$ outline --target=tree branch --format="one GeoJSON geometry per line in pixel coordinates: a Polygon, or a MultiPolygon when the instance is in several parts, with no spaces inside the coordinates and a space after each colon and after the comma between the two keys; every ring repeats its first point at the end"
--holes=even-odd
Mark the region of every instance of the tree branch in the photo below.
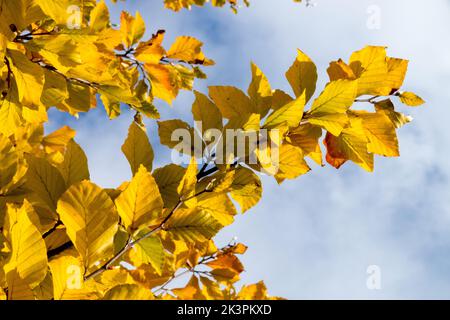
{"type": "Polygon", "coordinates": [[[176,210],[182,205],[184,201],[179,200],[177,204],[166,217],[158,226],[154,228],[138,239],[133,241],[131,236],[128,240],[126,245],[112,258],[100,268],[94,272],[84,277],[85,281],[94,278],[107,270],[124,255],[135,246],[135,245],[148,238],[157,232],[163,229],[164,225],[173,215],[176,210]]]}

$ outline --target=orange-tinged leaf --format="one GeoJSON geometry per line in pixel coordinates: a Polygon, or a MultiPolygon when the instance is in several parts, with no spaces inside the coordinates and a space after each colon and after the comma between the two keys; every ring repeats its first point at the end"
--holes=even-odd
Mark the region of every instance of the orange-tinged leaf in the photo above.
{"type": "Polygon", "coordinates": [[[339,61],[335,61],[331,62],[327,70],[328,76],[329,74],[330,81],[336,81],[342,79],[350,80],[354,80],[357,78],[356,77],[352,69],[341,59],[337,60],[339,61]]]}
{"type": "Polygon", "coordinates": [[[252,285],[244,286],[239,293],[237,297],[238,300],[266,300],[267,298],[267,289],[264,283],[262,281],[260,282],[252,285]]]}
{"type": "Polygon", "coordinates": [[[327,148],[327,154],[326,159],[328,163],[337,168],[340,168],[346,161],[351,160],[369,172],[373,171],[373,154],[369,153],[367,148],[368,140],[363,128],[361,124],[358,125],[355,120],[355,127],[351,126],[344,129],[338,138],[329,133],[327,133],[324,143],[327,148]]]}

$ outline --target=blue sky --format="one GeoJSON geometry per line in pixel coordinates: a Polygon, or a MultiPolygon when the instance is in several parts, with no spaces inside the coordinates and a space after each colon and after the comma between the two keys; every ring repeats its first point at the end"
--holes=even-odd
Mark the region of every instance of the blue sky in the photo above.
{"type": "MultiPolygon", "coordinates": [[[[207,69],[208,79],[197,83],[196,89],[205,92],[208,85],[232,85],[246,89],[250,80],[250,62],[254,61],[266,73],[273,87],[290,90],[284,74],[295,58],[296,48],[300,48],[314,60],[319,70],[318,92],[325,85],[327,63],[338,58],[348,59],[351,53],[369,44],[387,46],[389,55],[409,59],[410,65],[404,88],[419,93],[428,103],[419,109],[400,108],[415,118],[414,122],[399,131],[401,157],[397,159],[377,158],[375,173],[369,174],[351,163],[338,170],[313,166],[313,171],[307,175],[279,186],[272,179],[264,178],[264,195],[260,204],[223,231],[218,238],[218,243],[227,243],[234,235],[250,247],[243,259],[247,270],[242,276],[244,284],[264,279],[271,294],[291,298],[351,298],[387,299],[404,298],[450,298],[450,261],[449,150],[450,134],[444,122],[450,117],[450,43],[447,38],[450,27],[450,2],[445,0],[424,1],[420,0],[313,0],[318,5],[308,8],[288,0],[253,0],[251,8],[241,10],[237,16],[225,9],[202,8],[175,13],[162,9],[162,0],[143,1],[128,1],[115,7],[115,18],[122,7],[134,12],[137,8],[145,18],[149,35],[159,29],[167,30],[167,46],[177,35],[192,35],[204,41],[206,54],[217,61],[217,65],[207,69]],[[381,290],[369,290],[366,285],[368,265],[378,265],[381,271],[381,290]],[[380,11],[380,30],[367,28],[369,7],[380,11]]],[[[126,114],[111,122],[100,108],[75,120],[52,111],[49,130],[67,124],[78,130],[77,140],[87,152],[93,181],[105,187],[115,186],[130,178],[127,162],[120,151],[132,115],[126,114]]],[[[161,102],[157,103],[164,119],[183,118],[189,120],[193,94],[188,92],[180,95],[172,108],[161,102]]],[[[150,139],[155,149],[155,166],[163,165],[170,154],[168,149],[159,146],[154,122],[148,121],[150,139]]]]}

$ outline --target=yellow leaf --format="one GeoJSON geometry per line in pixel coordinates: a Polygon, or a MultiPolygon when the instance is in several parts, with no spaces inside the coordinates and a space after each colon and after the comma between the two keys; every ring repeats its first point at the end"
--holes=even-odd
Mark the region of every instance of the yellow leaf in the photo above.
{"type": "Polygon", "coordinates": [[[293,65],[289,69],[286,74],[286,78],[287,78],[296,96],[299,97],[305,94],[305,103],[307,103],[313,95],[315,91],[316,87],[317,78],[318,78],[316,66],[308,56],[298,49],[297,57],[293,65]]]}
{"type": "Polygon", "coordinates": [[[57,73],[51,71],[46,69],[44,70],[45,78],[45,82],[42,95],[41,97],[41,101],[46,107],[50,107],[55,106],[62,102],[68,98],[67,84],[65,78],[57,73]]]}
{"type": "Polygon", "coordinates": [[[377,46],[368,46],[361,50],[353,53],[350,59],[350,66],[358,80],[357,96],[366,95],[389,95],[391,89],[386,82],[388,72],[388,68],[386,52],[386,48],[377,46]]]}
{"type": "Polygon", "coordinates": [[[265,117],[271,106],[272,100],[272,90],[269,82],[267,78],[264,74],[258,67],[258,66],[253,63],[251,64],[252,76],[252,80],[249,86],[248,90],[248,94],[251,99],[256,106],[261,117],[265,117]]]}
{"type": "Polygon", "coordinates": [[[373,171],[373,154],[369,153],[367,149],[368,139],[361,124],[359,124],[355,121],[352,121],[352,126],[345,128],[338,138],[329,133],[327,133],[324,143],[328,152],[326,158],[328,163],[337,168],[340,168],[346,161],[351,160],[369,172],[373,171]]]}
{"type": "Polygon", "coordinates": [[[180,195],[181,199],[186,200],[195,195],[195,189],[197,181],[198,166],[195,157],[192,157],[190,163],[187,168],[185,173],[177,189],[178,194],[180,195]]]}
{"type": "Polygon", "coordinates": [[[396,58],[387,57],[388,72],[386,80],[387,85],[394,91],[400,89],[403,84],[406,74],[409,62],[410,61],[396,58]]]}
{"type": "Polygon", "coordinates": [[[58,169],[51,165],[47,160],[29,155],[25,157],[29,167],[26,176],[26,185],[39,199],[45,205],[54,212],[56,208],[57,201],[64,192],[66,188],[66,185],[64,180],[58,169]]]}
{"type": "Polygon", "coordinates": [[[272,108],[273,110],[277,110],[286,105],[294,100],[290,95],[281,90],[278,89],[273,92],[272,104],[272,108]]]}
{"type": "Polygon", "coordinates": [[[18,31],[23,31],[27,26],[33,22],[43,19],[44,17],[41,10],[40,11],[33,0],[16,0],[14,1],[2,1],[0,4],[0,32],[6,36],[7,36],[10,41],[14,38],[14,34],[12,31],[11,26],[15,26],[12,28],[18,31]]]}
{"type": "Polygon", "coordinates": [[[85,270],[83,265],[76,253],[72,251],[69,251],[57,256],[49,262],[50,269],[52,274],[53,286],[53,294],[55,300],[81,300],[92,299],[96,297],[95,293],[89,290],[85,287],[83,278],[85,270]]]}
{"type": "Polygon", "coordinates": [[[40,105],[40,101],[43,89],[44,79],[44,74],[42,68],[28,60],[28,59],[24,54],[17,50],[8,50],[8,54],[11,58],[12,63],[11,68],[18,91],[18,98],[22,103],[31,107],[37,107],[40,105]]]}
{"type": "Polygon", "coordinates": [[[206,277],[200,276],[200,280],[203,285],[203,287],[202,291],[205,296],[208,300],[224,300],[225,298],[223,293],[218,283],[213,281],[206,277]]]}
{"type": "Polygon", "coordinates": [[[75,2],[70,0],[48,1],[50,0],[34,0],[40,7],[44,13],[58,24],[61,25],[66,25],[71,11],[68,9],[71,4],[78,4],[79,1],[75,2]]]}
{"type": "MultiPolygon", "coordinates": [[[[82,51],[81,51],[78,43],[74,41],[74,38],[66,34],[54,35],[41,38],[38,37],[26,43],[26,47],[31,51],[38,52],[45,60],[49,64],[50,64],[60,72],[67,75],[71,69],[80,65],[84,62],[82,58],[82,51]]],[[[54,73],[56,71],[49,70],[54,73]]]]}
{"type": "Polygon", "coordinates": [[[205,139],[206,138],[208,130],[215,129],[222,130],[223,125],[222,120],[222,116],[220,111],[214,103],[210,101],[208,97],[197,91],[194,91],[196,99],[192,106],[192,113],[195,121],[200,122],[202,127],[201,131],[205,139]]]}
{"type": "Polygon", "coordinates": [[[128,136],[126,140],[122,146],[122,151],[125,155],[130,165],[131,169],[133,175],[135,175],[139,169],[140,166],[142,165],[151,173],[154,156],[153,150],[145,130],[136,123],[134,122],[129,126],[128,136]]]}
{"type": "Polygon", "coordinates": [[[99,187],[88,181],[85,180],[77,184],[73,185],[63,194],[58,202],[57,212],[59,213],[61,220],[66,227],[68,235],[77,250],[80,254],[85,268],[88,269],[97,263],[109,258],[113,253],[113,246],[114,236],[118,227],[118,215],[113,203],[107,193],[99,187]]]}
{"type": "Polygon", "coordinates": [[[130,254],[139,255],[139,259],[136,258],[136,256],[132,257],[133,263],[136,267],[138,267],[143,264],[148,264],[150,263],[158,274],[162,275],[164,265],[165,261],[165,254],[163,245],[160,238],[156,236],[152,236],[144,239],[137,244],[133,249],[130,254]],[[140,264],[136,264],[137,259],[140,260],[140,264]]]}
{"type": "Polygon", "coordinates": [[[69,97],[61,103],[56,106],[59,109],[63,111],[68,112],[72,115],[76,116],[80,112],[85,112],[89,111],[91,107],[96,107],[96,102],[92,93],[90,87],[86,85],[69,81],[67,84],[67,88],[69,95],[69,97]]]}
{"type": "Polygon", "coordinates": [[[47,152],[58,151],[64,154],[67,144],[76,136],[76,131],[67,126],[65,126],[55,131],[43,138],[42,143],[45,148],[47,152]]]}
{"type": "Polygon", "coordinates": [[[289,141],[294,145],[302,149],[304,155],[310,157],[319,165],[323,165],[322,156],[322,152],[319,144],[319,140],[322,135],[322,128],[306,123],[290,131],[289,136],[289,141]]]}
{"type": "Polygon", "coordinates": [[[166,223],[165,230],[176,240],[182,240],[188,242],[195,242],[193,243],[203,242],[209,240],[216,235],[218,231],[225,227],[217,221],[210,213],[204,210],[192,209],[178,209],[166,223]]]}
{"type": "Polygon", "coordinates": [[[210,86],[209,89],[209,95],[221,112],[224,118],[230,119],[240,117],[244,114],[258,113],[258,111],[249,97],[246,96],[244,92],[234,87],[226,86],[210,86]]]}
{"type": "Polygon", "coordinates": [[[187,36],[181,36],[176,38],[176,39],[167,53],[168,58],[180,60],[192,64],[213,65],[214,63],[213,61],[206,58],[201,50],[203,43],[195,38],[187,36]]]}
{"type": "Polygon", "coordinates": [[[233,254],[224,254],[220,255],[215,259],[211,261],[206,263],[206,264],[214,270],[217,269],[228,269],[238,275],[244,271],[244,267],[238,258],[233,254]]]}
{"type": "Polygon", "coordinates": [[[228,129],[232,129],[236,130],[240,129],[244,131],[259,131],[260,127],[261,117],[259,113],[251,113],[249,114],[242,114],[241,116],[230,119],[226,124],[224,128],[224,130],[225,134],[221,136],[226,139],[226,134],[228,129]]]}
{"type": "Polygon", "coordinates": [[[425,103],[425,102],[422,98],[411,92],[400,92],[399,95],[401,102],[409,106],[416,107],[421,105],[425,103]]]}
{"type": "Polygon", "coordinates": [[[390,99],[385,99],[387,100],[380,101],[375,104],[375,108],[377,112],[382,113],[388,116],[391,121],[397,129],[410,122],[413,120],[411,116],[407,116],[401,113],[395,111],[395,107],[390,99]]]}
{"type": "Polygon", "coordinates": [[[268,299],[267,294],[267,289],[264,283],[261,281],[256,284],[245,286],[242,288],[237,297],[238,300],[264,300],[268,299]]]}
{"type": "Polygon", "coordinates": [[[37,300],[52,300],[53,298],[53,288],[52,277],[50,272],[47,272],[47,274],[43,281],[36,287],[33,289],[33,293],[35,296],[37,300]]]}
{"type": "Polygon", "coordinates": [[[338,136],[348,121],[346,112],[353,103],[356,97],[357,84],[356,81],[338,80],[329,83],[319,97],[314,101],[310,111],[308,113],[308,119],[311,124],[318,125],[323,127],[334,135],[338,136]]]}
{"type": "Polygon", "coordinates": [[[368,152],[388,157],[396,157],[400,156],[397,135],[395,129],[395,127],[389,118],[385,114],[379,113],[370,113],[359,111],[354,113],[358,118],[362,119],[362,126],[364,127],[365,133],[369,141],[367,148],[368,152]]]}
{"type": "Polygon", "coordinates": [[[199,157],[202,156],[202,152],[203,142],[202,138],[198,135],[197,131],[184,121],[176,119],[177,120],[158,121],[158,132],[160,139],[160,143],[168,147],[186,155],[192,156],[194,154],[199,157]]]}
{"type": "Polygon", "coordinates": [[[122,12],[121,17],[121,29],[120,29],[122,36],[122,41],[127,48],[131,47],[135,44],[144,36],[145,32],[145,23],[142,17],[139,12],[136,12],[136,16],[135,18],[126,12],[122,12]]]}
{"type": "Polygon", "coordinates": [[[47,248],[48,251],[58,248],[63,245],[69,242],[70,240],[66,234],[66,230],[64,226],[61,225],[56,227],[53,231],[46,235],[45,240],[44,238],[47,248]]]}
{"type": "Polygon", "coordinates": [[[18,166],[18,156],[13,145],[10,140],[1,134],[0,135],[0,191],[3,191],[3,188],[7,186],[15,176],[18,166]]]}
{"type": "Polygon", "coordinates": [[[146,63],[144,67],[151,81],[152,87],[151,86],[152,95],[165,101],[169,104],[171,104],[173,100],[178,94],[177,90],[174,85],[173,76],[171,72],[171,66],[165,65],[152,64],[146,63]]]}
{"type": "Polygon", "coordinates": [[[284,106],[278,109],[268,116],[264,124],[264,128],[271,129],[277,128],[281,126],[286,125],[290,127],[295,127],[299,125],[301,120],[302,120],[304,108],[306,103],[305,98],[305,92],[303,92],[298,98],[284,106]]]}
{"type": "Polygon", "coordinates": [[[193,275],[187,285],[183,288],[177,288],[172,290],[172,291],[179,299],[184,300],[204,300],[205,298],[200,288],[199,282],[197,276],[193,275]]]}
{"type": "Polygon", "coordinates": [[[6,136],[10,136],[15,133],[16,128],[20,126],[23,122],[22,113],[22,107],[18,99],[17,94],[17,89],[13,89],[12,93],[8,94],[8,95],[0,104],[0,122],[1,124],[0,128],[0,132],[6,136]]]}
{"type": "Polygon", "coordinates": [[[135,284],[123,284],[115,287],[111,289],[107,292],[103,298],[103,300],[152,300],[153,296],[150,290],[146,289],[145,288],[135,284]]]}
{"type": "Polygon", "coordinates": [[[234,215],[236,215],[236,209],[233,203],[230,199],[227,194],[221,193],[212,193],[210,194],[203,194],[198,197],[196,207],[202,210],[208,211],[221,225],[226,226],[230,225],[234,220],[234,215]]]}
{"type": "Polygon", "coordinates": [[[172,208],[179,202],[180,196],[177,190],[184,176],[186,169],[180,166],[174,164],[170,164],[164,167],[159,168],[154,171],[153,176],[157,184],[164,202],[164,206],[167,208],[172,208]]]}
{"type": "Polygon", "coordinates": [[[9,273],[8,294],[8,300],[34,300],[36,299],[35,295],[29,285],[17,275],[15,270],[13,270],[9,273]]]}
{"type": "Polygon", "coordinates": [[[144,42],[140,42],[136,49],[135,54],[136,59],[142,62],[150,64],[159,64],[161,59],[166,53],[163,47],[162,48],[162,44],[164,37],[165,31],[160,30],[148,41],[144,42]]]}
{"type": "Polygon", "coordinates": [[[350,80],[354,80],[357,78],[356,77],[353,71],[350,67],[350,66],[340,59],[336,61],[331,62],[327,70],[328,76],[329,74],[330,81],[336,81],[342,79],[350,80]]]}
{"type": "Polygon", "coordinates": [[[239,203],[242,213],[247,211],[258,203],[261,198],[262,194],[262,187],[261,182],[258,176],[249,169],[242,167],[236,169],[234,180],[231,186],[231,196],[235,201],[239,203]]]}
{"type": "Polygon", "coordinates": [[[132,233],[141,227],[146,225],[148,226],[157,221],[162,215],[163,205],[163,201],[159,192],[158,186],[152,176],[142,164],[139,169],[128,186],[115,201],[119,215],[126,228],[132,233]]]}
{"type": "Polygon", "coordinates": [[[292,145],[284,143],[279,149],[279,158],[278,171],[275,176],[276,180],[280,183],[285,179],[294,179],[310,171],[310,169],[306,162],[305,162],[303,153],[301,149],[292,145]]]}
{"type": "Polygon", "coordinates": [[[1,69],[4,65],[5,61],[4,61],[7,45],[8,41],[6,37],[1,33],[0,34],[0,67],[1,69]]]}
{"type": "Polygon", "coordinates": [[[116,86],[107,85],[103,85],[98,88],[98,92],[103,95],[107,97],[109,101],[114,102],[120,102],[125,103],[129,105],[137,107],[142,107],[141,103],[137,97],[133,93],[130,88],[124,88],[116,86]]]}
{"type": "Polygon", "coordinates": [[[90,16],[90,27],[91,31],[95,32],[99,32],[103,30],[108,27],[110,19],[109,15],[109,11],[108,8],[105,3],[104,0],[103,0],[98,3],[97,4],[95,8],[91,11],[90,16]]]}
{"type": "Polygon", "coordinates": [[[66,182],[66,186],[68,187],[83,180],[89,180],[90,176],[88,166],[87,157],[82,149],[74,140],[70,140],[67,145],[66,150],[64,154],[64,159],[62,163],[58,165],[58,169],[59,169],[63,177],[66,182]]]}
{"type": "Polygon", "coordinates": [[[25,200],[21,208],[15,208],[11,205],[8,206],[9,231],[8,236],[11,247],[11,251],[10,258],[5,266],[6,279],[8,284],[8,295],[14,295],[17,289],[16,286],[21,287],[26,284],[31,289],[35,288],[45,277],[47,273],[47,253],[45,243],[38,228],[35,224],[38,218],[31,205],[25,200]]]}

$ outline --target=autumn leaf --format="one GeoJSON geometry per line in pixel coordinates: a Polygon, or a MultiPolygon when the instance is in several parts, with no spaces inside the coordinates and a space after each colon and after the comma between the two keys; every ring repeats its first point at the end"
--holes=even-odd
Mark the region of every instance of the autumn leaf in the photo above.
{"type": "Polygon", "coordinates": [[[152,171],[152,165],[154,157],[154,153],[144,128],[140,127],[137,123],[134,122],[130,125],[127,138],[122,146],[122,151],[125,155],[130,165],[131,169],[133,175],[135,175],[142,164],[148,171],[152,171]]]}
{"type": "Polygon", "coordinates": [[[115,201],[119,215],[121,218],[126,228],[132,233],[145,225],[150,225],[162,216],[163,202],[159,192],[158,186],[152,176],[142,164],[138,171],[126,188],[115,201]]]}
{"type": "Polygon", "coordinates": [[[58,202],[57,212],[67,229],[67,233],[81,257],[83,262],[83,266],[88,269],[97,263],[110,258],[113,252],[113,239],[118,227],[117,225],[118,217],[114,204],[105,191],[96,185],[85,180],[77,184],[71,186],[61,197],[58,202]]]}

